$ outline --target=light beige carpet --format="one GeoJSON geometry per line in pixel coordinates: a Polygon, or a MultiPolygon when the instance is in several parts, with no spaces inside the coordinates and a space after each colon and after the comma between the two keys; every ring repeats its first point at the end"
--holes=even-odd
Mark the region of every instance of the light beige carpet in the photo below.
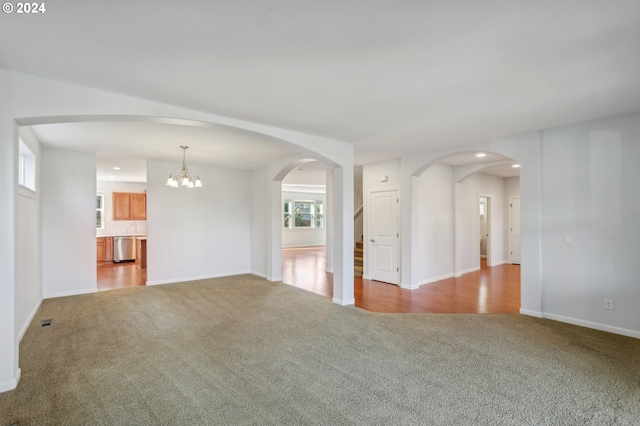
{"type": "Polygon", "coordinates": [[[0,425],[146,425],[449,425],[640,425],[640,340],[519,315],[380,314],[336,305],[319,295],[247,275],[205,281],[111,291],[44,301],[21,344],[22,379],[16,390],[0,394],[0,425]],[[38,328],[41,319],[54,318],[52,327],[38,328]]]}

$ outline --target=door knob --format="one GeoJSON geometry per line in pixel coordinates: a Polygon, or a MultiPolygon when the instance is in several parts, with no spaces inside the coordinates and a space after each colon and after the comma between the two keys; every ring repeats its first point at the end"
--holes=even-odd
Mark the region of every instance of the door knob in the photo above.
{"type": "Polygon", "coordinates": [[[375,243],[375,240],[374,239],[370,239],[370,242],[375,243]]]}

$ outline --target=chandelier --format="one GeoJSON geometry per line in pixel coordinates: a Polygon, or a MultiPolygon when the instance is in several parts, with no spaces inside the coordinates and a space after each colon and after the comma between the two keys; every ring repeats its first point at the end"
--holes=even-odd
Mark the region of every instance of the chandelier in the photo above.
{"type": "Polygon", "coordinates": [[[199,187],[203,186],[201,181],[199,177],[195,177],[195,181],[189,174],[188,168],[185,160],[186,154],[186,150],[189,146],[180,146],[183,150],[183,158],[181,174],[176,176],[170,175],[167,181],[166,185],[172,187],[179,187],[179,181],[181,185],[190,188],[199,187]]]}

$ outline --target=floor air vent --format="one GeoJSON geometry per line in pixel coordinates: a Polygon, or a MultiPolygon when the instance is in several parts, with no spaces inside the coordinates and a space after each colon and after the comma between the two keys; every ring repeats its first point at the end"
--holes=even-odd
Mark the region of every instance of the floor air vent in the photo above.
{"type": "Polygon", "coordinates": [[[47,327],[52,325],[53,323],[53,319],[45,319],[47,320],[42,320],[40,324],[40,327],[47,327]]]}

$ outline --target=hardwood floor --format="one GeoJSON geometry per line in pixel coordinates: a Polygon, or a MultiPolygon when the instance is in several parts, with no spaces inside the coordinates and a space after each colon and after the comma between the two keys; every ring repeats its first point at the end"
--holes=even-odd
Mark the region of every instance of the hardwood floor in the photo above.
{"type": "MultiPolygon", "coordinates": [[[[421,312],[428,313],[518,313],[520,306],[520,266],[508,264],[489,268],[483,259],[480,270],[455,278],[451,278],[424,285],[415,290],[405,290],[395,285],[354,277],[354,294],[357,307],[376,312],[399,313],[421,312]]],[[[333,294],[332,281],[333,275],[326,272],[325,246],[308,248],[286,249],[282,251],[282,270],[283,282],[330,298],[333,294]]],[[[140,269],[135,262],[97,264],[98,291],[146,285],[146,269],[140,269]]]]}
{"type": "MultiPolygon", "coordinates": [[[[482,259],[480,270],[466,274],[457,278],[451,278],[424,285],[415,290],[405,290],[395,285],[355,277],[354,290],[356,306],[370,311],[396,313],[422,312],[427,313],[518,313],[520,306],[520,266],[508,264],[491,267],[486,267],[486,262],[482,259]]],[[[325,272],[326,259],[324,246],[298,249],[284,249],[282,254],[283,264],[283,282],[332,298],[332,274],[325,272]]]]}
{"type": "Polygon", "coordinates": [[[147,275],[147,269],[139,269],[136,262],[124,262],[118,263],[106,262],[97,264],[97,285],[98,291],[111,290],[139,286],[145,286],[147,275]]]}

